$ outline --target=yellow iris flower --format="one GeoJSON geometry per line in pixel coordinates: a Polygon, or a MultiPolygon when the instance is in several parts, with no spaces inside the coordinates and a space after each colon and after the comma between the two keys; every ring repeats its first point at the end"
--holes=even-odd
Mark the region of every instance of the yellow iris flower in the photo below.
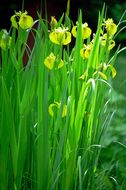
{"type": "Polygon", "coordinates": [[[102,79],[107,80],[108,80],[107,76],[106,75],[107,73],[106,72],[110,71],[112,78],[114,78],[116,76],[117,72],[113,65],[109,64],[108,65],[105,63],[101,64],[100,64],[97,69],[97,70],[99,70],[94,73],[94,77],[97,73],[101,76],[102,79]]]}
{"type": "Polygon", "coordinates": [[[49,69],[52,70],[53,69],[56,58],[56,57],[53,53],[49,53],[51,54],[47,57],[46,58],[44,61],[45,66],[49,69]]]}
{"type": "Polygon", "coordinates": [[[109,64],[107,66],[104,62],[103,69],[103,71],[107,71],[108,69],[112,72],[111,73],[112,78],[116,78],[115,77],[117,73],[117,72],[113,65],[109,64]]]}
{"type": "Polygon", "coordinates": [[[55,69],[59,69],[63,67],[64,66],[64,62],[61,58],[60,60],[56,58],[56,57],[51,51],[50,55],[45,58],[44,63],[46,67],[50,70],[52,70],[54,68],[54,64],[55,65],[55,69]],[[55,63],[57,63],[57,67],[55,64],[55,63]]]}
{"type": "Polygon", "coordinates": [[[107,81],[108,79],[105,73],[104,73],[100,71],[98,71],[98,73],[101,77],[102,79],[107,81]]]}
{"type": "Polygon", "coordinates": [[[33,23],[33,18],[31,16],[27,15],[26,11],[25,13],[22,13],[20,18],[19,21],[19,26],[23,29],[28,29],[32,27],[33,23]]]}
{"type": "Polygon", "coordinates": [[[117,26],[114,22],[112,18],[108,18],[106,21],[105,20],[103,25],[105,25],[106,30],[109,34],[110,35],[114,35],[115,34],[117,30],[117,26]]]}
{"type": "Polygon", "coordinates": [[[101,43],[104,48],[106,45],[107,40],[108,40],[108,50],[110,51],[115,45],[115,41],[111,39],[113,38],[110,37],[107,39],[107,34],[104,34],[102,37],[101,43]]]}
{"type": "Polygon", "coordinates": [[[22,29],[28,29],[32,27],[33,25],[33,18],[31,16],[27,15],[27,11],[26,10],[23,14],[20,10],[19,12],[16,12],[12,17],[11,15],[11,19],[10,19],[12,23],[12,26],[17,29],[18,29],[19,25],[22,29]]]}
{"type": "Polygon", "coordinates": [[[91,43],[87,45],[84,44],[84,46],[80,51],[80,55],[84,60],[85,58],[88,59],[89,58],[92,46],[92,43],[91,43]]]}
{"type": "Polygon", "coordinates": [[[63,28],[59,27],[59,28],[54,29],[54,31],[50,33],[49,37],[52,42],[56,44],[61,45],[61,44],[66,45],[70,43],[71,41],[71,34],[72,33],[68,32],[68,28],[63,28]]]}
{"type": "MultiPolygon", "coordinates": [[[[61,103],[57,102],[53,102],[55,103],[50,104],[48,108],[48,111],[51,117],[54,117],[54,114],[56,109],[60,109],[61,107],[61,103]]],[[[63,105],[62,114],[62,118],[66,117],[67,113],[67,105],[65,104],[63,105]]]]}
{"type": "MultiPolygon", "coordinates": [[[[85,39],[89,38],[92,32],[93,31],[89,28],[87,23],[83,23],[85,24],[82,24],[82,38],[85,39]]],[[[75,27],[74,25],[71,32],[75,38],[77,35],[77,27],[78,23],[75,27]]]]}

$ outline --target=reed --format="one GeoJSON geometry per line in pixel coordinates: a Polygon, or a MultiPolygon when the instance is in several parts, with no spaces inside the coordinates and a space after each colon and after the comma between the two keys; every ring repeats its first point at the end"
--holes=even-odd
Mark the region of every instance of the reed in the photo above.
{"type": "Polygon", "coordinates": [[[72,26],[72,22],[66,13],[63,24],[63,15],[58,22],[53,16],[50,24],[39,16],[37,21],[33,21],[32,17],[29,16],[27,12],[18,12],[11,18],[12,26],[9,32],[1,29],[0,36],[0,52],[1,56],[0,61],[0,126],[0,189],[3,190],[43,190],[83,190],[93,190],[93,186],[97,172],[97,164],[99,157],[100,150],[102,146],[101,141],[110,118],[107,108],[108,103],[111,97],[110,91],[112,89],[110,80],[115,77],[116,73],[114,66],[118,50],[110,56],[111,49],[115,46],[114,37],[117,29],[116,25],[112,19],[105,19],[104,8],[99,16],[97,30],[94,36],[87,22],[83,24],[81,11],[79,12],[77,25],[72,26]],[[28,44],[28,39],[30,35],[35,41],[32,49],[28,44]],[[27,63],[24,66],[24,55],[28,57],[27,63]],[[75,39],[75,45],[70,45],[74,37],[75,39]],[[33,27],[37,23],[37,29],[33,27]]]}

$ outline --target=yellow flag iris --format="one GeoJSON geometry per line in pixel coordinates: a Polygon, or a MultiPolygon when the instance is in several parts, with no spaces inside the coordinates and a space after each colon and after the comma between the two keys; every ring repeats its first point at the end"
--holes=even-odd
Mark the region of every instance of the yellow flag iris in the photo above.
{"type": "MultiPolygon", "coordinates": [[[[89,28],[87,23],[83,23],[85,24],[82,24],[82,38],[85,39],[89,38],[92,32],[90,28],[89,28]]],[[[71,33],[72,33],[75,38],[77,35],[77,26],[73,26],[71,33]]]]}
{"type": "Polygon", "coordinates": [[[55,64],[55,69],[61,69],[64,65],[64,61],[61,59],[60,59],[54,55],[55,54],[51,52],[49,55],[49,56],[46,57],[44,61],[44,65],[50,70],[52,70],[54,67],[55,64]]]}
{"type": "Polygon", "coordinates": [[[112,40],[111,36],[107,36],[106,32],[101,38],[102,39],[101,42],[102,46],[105,47],[107,43],[108,40],[108,49],[109,51],[115,46],[115,42],[116,41],[112,40]]]}
{"type": "Polygon", "coordinates": [[[91,43],[87,45],[84,44],[84,46],[80,51],[80,56],[84,59],[88,59],[89,58],[92,46],[92,43],[91,43]]]}
{"type": "Polygon", "coordinates": [[[30,29],[33,25],[34,21],[33,23],[33,18],[31,16],[27,15],[27,11],[23,12],[23,14],[20,10],[19,12],[16,12],[13,16],[12,15],[10,19],[12,23],[12,26],[17,29],[18,29],[19,25],[22,29],[30,29]]]}
{"type": "Polygon", "coordinates": [[[53,53],[49,53],[51,54],[47,57],[46,58],[44,61],[45,66],[50,70],[52,70],[53,69],[56,58],[56,57],[53,53]]]}
{"type": "Polygon", "coordinates": [[[102,79],[107,80],[108,80],[107,75],[108,71],[109,72],[111,73],[111,77],[114,78],[116,76],[117,72],[113,65],[104,63],[102,65],[101,63],[97,69],[98,71],[95,72],[94,75],[98,73],[102,78],[102,79]]]}
{"type": "Polygon", "coordinates": [[[28,29],[32,27],[33,23],[33,18],[25,13],[22,13],[20,18],[19,21],[19,26],[23,29],[28,29]]]}
{"type": "Polygon", "coordinates": [[[61,44],[66,45],[70,43],[71,41],[71,34],[72,33],[68,32],[68,28],[63,28],[59,27],[59,28],[54,29],[54,31],[50,33],[49,37],[52,42],[56,44],[61,45],[61,44]]]}
{"type": "Polygon", "coordinates": [[[112,18],[108,18],[106,21],[105,20],[103,25],[105,25],[106,30],[109,34],[110,35],[114,35],[115,34],[117,30],[117,26],[114,22],[112,18]]]}
{"type": "MultiPolygon", "coordinates": [[[[53,102],[55,103],[50,104],[48,108],[48,111],[51,117],[54,117],[55,113],[57,110],[58,108],[58,111],[61,107],[61,103],[57,102],[53,102]]],[[[62,110],[62,116],[61,114],[62,118],[66,117],[67,113],[67,106],[68,105],[64,104],[62,110]]]]}
{"type": "Polygon", "coordinates": [[[117,72],[113,65],[109,64],[107,66],[104,62],[103,69],[103,71],[107,71],[109,69],[111,72],[112,79],[113,78],[116,76],[117,72]]]}

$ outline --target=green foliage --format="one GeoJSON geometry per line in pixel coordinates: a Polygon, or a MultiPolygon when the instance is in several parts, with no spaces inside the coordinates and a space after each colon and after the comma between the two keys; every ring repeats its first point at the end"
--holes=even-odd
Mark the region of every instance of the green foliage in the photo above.
{"type": "MultiPolygon", "coordinates": [[[[113,25],[116,29],[116,26],[111,18],[107,20],[108,26],[104,20],[104,7],[100,15],[99,13],[97,31],[92,40],[90,36],[83,40],[83,32],[88,28],[87,24],[82,24],[82,11],[79,12],[75,43],[74,47],[70,49],[69,44],[71,41],[71,28],[64,28],[67,26],[72,26],[70,18],[66,17],[64,25],[62,22],[63,16],[56,25],[58,27],[50,31],[46,21],[39,16],[37,21],[33,22],[38,24],[36,29],[29,27],[29,15],[20,13],[15,13],[19,20],[25,17],[25,21],[22,25],[15,28],[11,28],[9,32],[1,31],[0,37],[1,51],[0,80],[0,151],[0,190],[14,190],[27,189],[38,190],[42,189],[46,190],[57,190],[61,189],[65,190],[76,189],[80,190],[85,189],[90,190],[97,186],[98,179],[97,175],[101,172],[98,167],[99,155],[108,122],[111,118],[111,114],[107,110],[108,100],[112,96],[107,92],[112,88],[109,82],[116,73],[113,65],[119,50],[113,54],[112,60],[110,57],[110,51],[109,47],[116,31],[111,36],[110,32],[113,25]],[[34,44],[32,49],[27,44],[30,35],[34,38],[34,44]],[[80,50],[88,51],[88,56],[81,57],[80,50]],[[24,55],[28,55],[27,65],[23,65],[24,55]],[[102,43],[104,32],[106,32],[106,37],[102,43]],[[24,25],[26,21],[27,28],[24,25]],[[11,35],[11,44],[9,41],[11,35]]],[[[107,188],[112,189],[113,185],[105,171],[106,176],[101,175],[103,189],[107,188]]],[[[13,20],[14,23],[18,21],[13,20]]]]}
{"type": "Polygon", "coordinates": [[[104,147],[101,152],[99,162],[100,171],[104,171],[104,176],[107,176],[108,180],[112,187],[112,189],[116,189],[123,190],[126,188],[126,169],[125,171],[126,165],[125,161],[126,153],[126,141],[125,137],[126,133],[126,119],[125,121],[126,112],[125,107],[126,99],[124,95],[119,93],[119,88],[118,91],[114,91],[113,89],[112,97],[112,101],[109,109],[112,111],[114,106],[115,110],[115,112],[113,118],[112,118],[110,127],[109,127],[104,140],[104,147]]]}

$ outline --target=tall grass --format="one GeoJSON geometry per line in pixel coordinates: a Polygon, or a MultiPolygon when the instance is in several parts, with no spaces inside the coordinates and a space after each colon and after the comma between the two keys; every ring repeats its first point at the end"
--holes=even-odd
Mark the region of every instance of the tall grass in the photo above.
{"type": "MultiPolygon", "coordinates": [[[[97,30],[94,37],[88,58],[81,57],[80,54],[83,44],[89,45],[91,41],[91,36],[82,41],[82,12],[79,13],[78,20],[77,32],[74,46],[53,43],[49,37],[50,33],[55,29],[50,30],[50,26],[39,15],[37,29],[32,28],[25,30],[19,26],[18,30],[12,27],[6,37],[4,43],[6,44],[3,49],[1,44],[0,73],[0,190],[29,190],[27,189],[35,190],[67,190],[78,189],[93,190],[93,186],[97,172],[97,164],[103,135],[109,119],[109,113],[107,113],[107,104],[110,98],[109,92],[111,89],[109,82],[116,72],[113,66],[117,53],[116,51],[110,61],[109,41],[104,45],[101,44],[101,29],[103,28],[104,16],[104,8],[99,16],[97,30]],[[44,61],[52,53],[57,57],[53,68],[49,68],[44,61]],[[26,43],[30,34],[34,39],[34,45],[31,49],[26,43]],[[23,62],[24,58],[24,54],[29,56],[25,67],[23,62]],[[8,36],[12,36],[10,45],[8,36]],[[57,67],[60,62],[62,66],[57,67]]],[[[72,22],[66,14],[64,26],[70,29],[72,22]]],[[[56,25],[57,28],[63,24],[63,16],[56,25]]],[[[48,63],[52,65],[52,57],[48,63]]],[[[0,36],[2,40],[3,32],[1,31],[0,36]]]]}

